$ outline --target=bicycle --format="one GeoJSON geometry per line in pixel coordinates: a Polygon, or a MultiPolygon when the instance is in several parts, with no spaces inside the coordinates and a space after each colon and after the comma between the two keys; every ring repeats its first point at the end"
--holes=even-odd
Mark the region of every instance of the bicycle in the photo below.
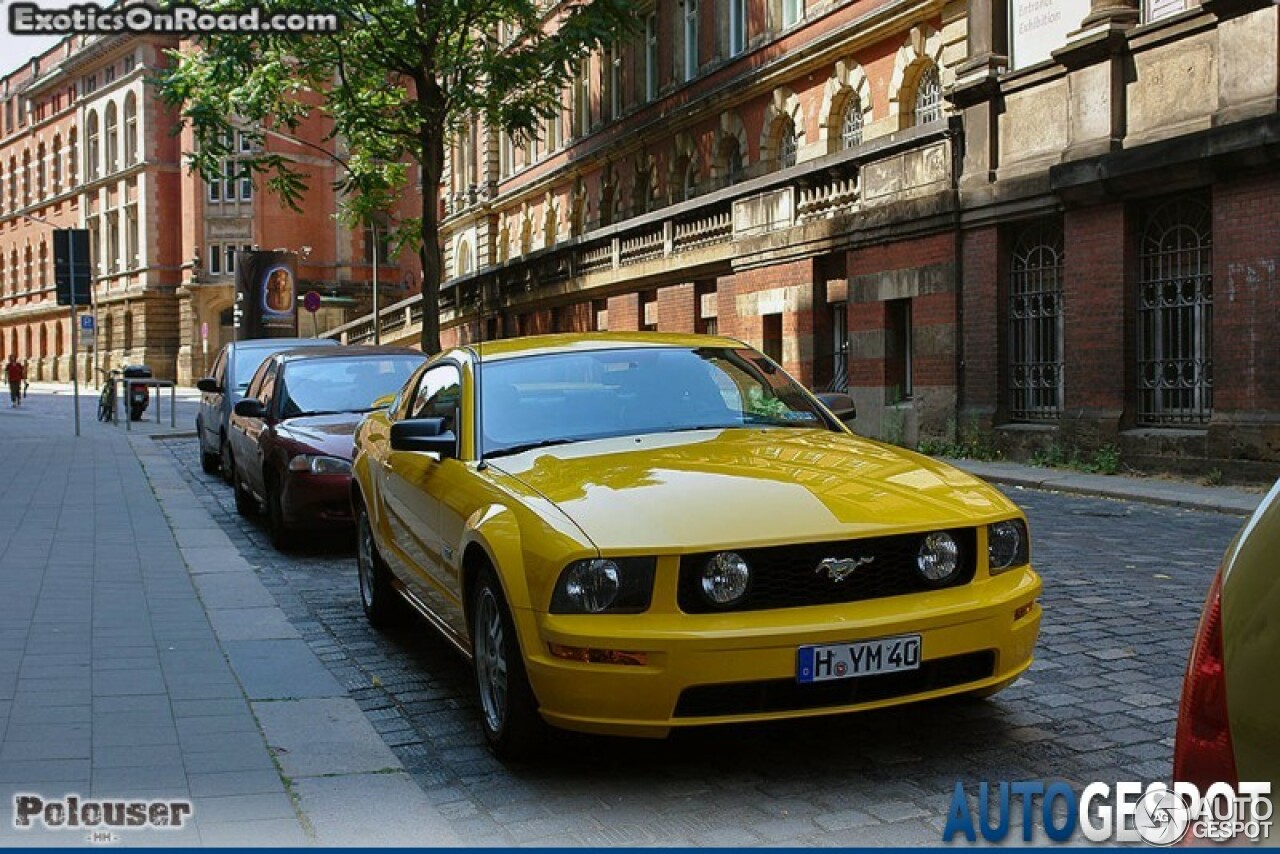
{"type": "Polygon", "coordinates": [[[114,422],[116,418],[116,378],[121,375],[121,371],[117,370],[108,371],[99,367],[98,373],[106,375],[106,379],[99,397],[97,417],[100,422],[114,422]]]}

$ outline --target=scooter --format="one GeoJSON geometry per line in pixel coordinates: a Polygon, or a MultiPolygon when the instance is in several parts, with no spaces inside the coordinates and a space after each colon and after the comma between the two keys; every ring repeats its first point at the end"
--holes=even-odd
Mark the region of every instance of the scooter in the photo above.
{"type": "MultiPolygon", "coordinates": [[[[150,394],[148,385],[143,384],[129,384],[128,404],[129,416],[132,421],[141,421],[149,403],[150,394]]],[[[152,371],[148,365],[127,365],[123,370],[123,376],[127,379],[132,378],[136,379],[149,378],[153,376],[152,371]]]]}

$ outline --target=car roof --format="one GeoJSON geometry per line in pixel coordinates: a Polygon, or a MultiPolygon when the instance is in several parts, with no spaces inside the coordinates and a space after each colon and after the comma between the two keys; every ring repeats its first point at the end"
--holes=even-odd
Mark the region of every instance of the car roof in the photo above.
{"type": "Polygon", "coordinates": [[[416,356],[425,359],[425,355],[419,350],[407,347],[391,346],[342,345],[338,347],[317,349],[310,347],[287,349],[274,354],[273,357],[285,361],[292,361],[337,358],[365,358],[390,355],[416,356]]]}
{"type": "Polygon", "coordinates": [[[269,349],[273,351],[277,351],[307,347],[328,346],[340,346],[340,342],[332,339],[310,338],[268,338],[266,339],[250,339],[231,342],[227,346],[233,350],[254,350],[269,349]]]}
{"type": "Polygon", "coordinates": [[[719,347],[738,348],[744,346],[742,342],[728,337],[675,333],[635,332],[593,332],[544,335],[495,340],[466,346],[483,359],[500,359],[518,356],[617,349],[623,347],[680,348],[719,347]]]}

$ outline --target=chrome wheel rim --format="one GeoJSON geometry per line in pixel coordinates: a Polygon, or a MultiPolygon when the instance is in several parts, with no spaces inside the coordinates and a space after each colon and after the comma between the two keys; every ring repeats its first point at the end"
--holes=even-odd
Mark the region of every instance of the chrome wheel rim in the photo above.
{"type": "Polygon", "coordinates": [[[374,566],[373,541],[371,529],[367,515],[362,513],[360,517],[357,558],[359,584],[362,602],[366,608],[371,608],[373,603],[373,580],[374,566]]]}
{"type": "Polygon", "coordinates": [[[482,709],[488,729],[495,734],[501,732],[505,716],[507,685],[507,662],[505,656],[505,635],[499,605],[491,589],[485,587],[480,594],[476,611],[474,652],[477,678],[482,709]]]}

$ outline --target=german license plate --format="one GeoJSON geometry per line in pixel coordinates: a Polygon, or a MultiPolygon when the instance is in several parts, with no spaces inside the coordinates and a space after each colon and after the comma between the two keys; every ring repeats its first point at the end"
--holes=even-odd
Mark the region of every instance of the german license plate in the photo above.
{"type": "Polygon", "coordinates": [[[797,681],[801,683],[819,682],[919,669],[921,659],[921,637],[917,635],[905,635],[857,642],[799,647],[797,659],[797,681]]]}

